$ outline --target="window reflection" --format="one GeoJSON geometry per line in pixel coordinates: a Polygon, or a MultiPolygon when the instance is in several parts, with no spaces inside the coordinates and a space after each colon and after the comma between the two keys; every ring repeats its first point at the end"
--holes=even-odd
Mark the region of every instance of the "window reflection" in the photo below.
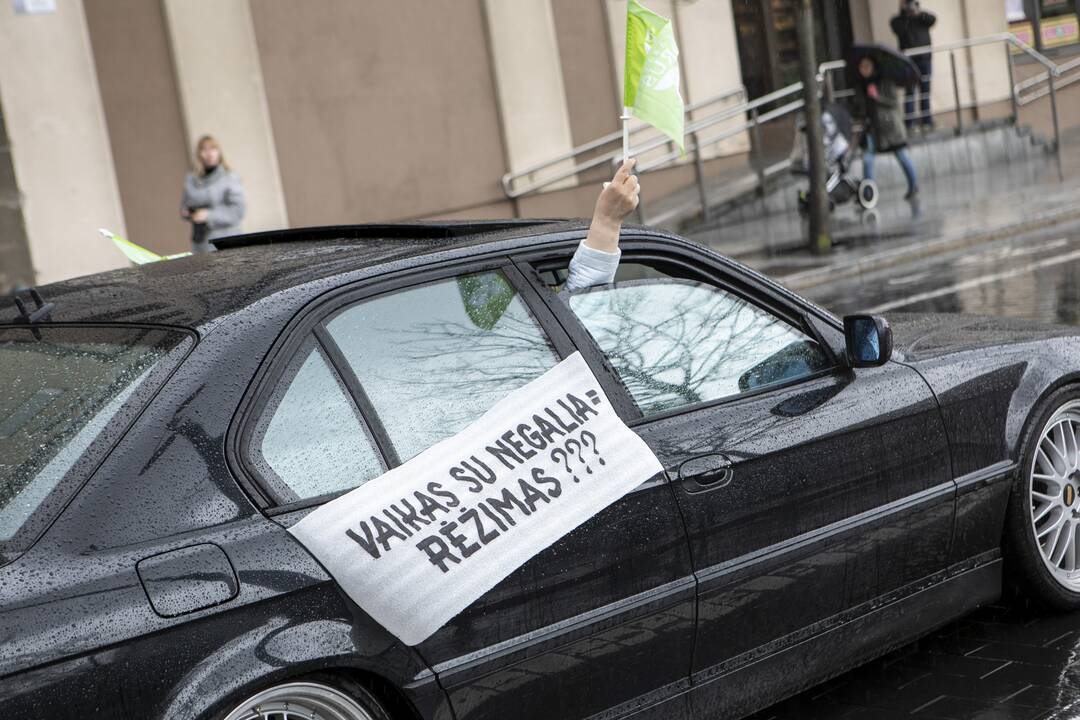
{"type": "Polygon", "coordinates": [[[446,280],[371,299],[343,311],[328,323],[327,327],[356,374],[403,461],[464,428],[504,396],[545,372],[560,360],[531,313],[502,273],[493,271],[446,280]]]}
{"type": "Polygon", "coordinates": [[[828,366],[828,359],[817,343],[760,308],[724,290],[692,281],[673,278],[655,278],[620,282],[570,296],[569,304],[601,347],[646,415],[728,396],[813,373],[828,366]]]}
{"type": "Polygon", "coordinates": [[[311,349],[296,372],[278,391],[257,426],[256,460],[265,477],[279,480],[278,491],[290,500],[312,498],[356,487],[384,471],[383,463],[350,396],[319,350],[311,349]]]}

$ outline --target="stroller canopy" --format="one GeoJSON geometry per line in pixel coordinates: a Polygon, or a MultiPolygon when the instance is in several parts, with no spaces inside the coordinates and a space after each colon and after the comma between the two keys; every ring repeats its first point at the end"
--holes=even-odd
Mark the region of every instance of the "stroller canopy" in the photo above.
{"type": "Polygon", "coordinates": [[[846,139],[850,141],[853,133],[853,120],[851,115],[845,105],[839,102],[833,102],[825,105],[823,111],[829,114],[832,118],[837,127],[837,131],[846,139]]]}

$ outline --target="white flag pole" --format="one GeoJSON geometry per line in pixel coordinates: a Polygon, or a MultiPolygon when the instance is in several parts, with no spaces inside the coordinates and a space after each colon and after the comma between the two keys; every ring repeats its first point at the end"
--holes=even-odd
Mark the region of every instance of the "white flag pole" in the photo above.
{"type": "Polygon", "coordinates": [[[630,108],[624,106],[623,113],[621,117],[622,122],[623,142],[623,151],[622,162],[625,162],[630,156],[630,141],[629,122],[631,118],[630,108]]]}

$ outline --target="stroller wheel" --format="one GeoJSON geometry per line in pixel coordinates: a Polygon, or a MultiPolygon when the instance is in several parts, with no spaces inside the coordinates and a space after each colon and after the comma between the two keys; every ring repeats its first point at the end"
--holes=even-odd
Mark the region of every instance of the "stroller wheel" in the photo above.
{"type": "Polygon", "coordinates": [[[860,182],[858,189],[858,201],[863,208],[869,210],[874,208],[878,203],[879,197],[878,188],[874,180],[865,179],[860,182]]]}

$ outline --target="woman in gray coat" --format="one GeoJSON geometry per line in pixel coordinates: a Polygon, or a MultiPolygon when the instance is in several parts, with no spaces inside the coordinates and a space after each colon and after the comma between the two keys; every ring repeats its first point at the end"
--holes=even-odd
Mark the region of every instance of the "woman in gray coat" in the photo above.
{"type": "Polygon", "coordinates": [[[213,136],[205,135],[198,140],[195,149],[196,171],[185,176],[180,215],[192,224],[192,252],[197,253],[212,251],[211,240],[240,233],[240,224],[245,211],[245,200],[243,187],[239,178],[231,172],[224,158],[221,146],[213,136]]]}
{"type": "Polygon", "coordinates": [[[874,179],[874,167],[876,152],[892,152],[897,157],[908,183],[907,199],[912,199],[919,193],[915,169],[907,151],[907,136],[900,105],[896,95],[896,88],[893,82],[879,76],[874,61],[865,55],[859,62],[858,68],[859,82],[856,89],[858,103],[861,107],[865,131],[865,147],[863,157],[863,176],[867,179],[874,179]]]}

